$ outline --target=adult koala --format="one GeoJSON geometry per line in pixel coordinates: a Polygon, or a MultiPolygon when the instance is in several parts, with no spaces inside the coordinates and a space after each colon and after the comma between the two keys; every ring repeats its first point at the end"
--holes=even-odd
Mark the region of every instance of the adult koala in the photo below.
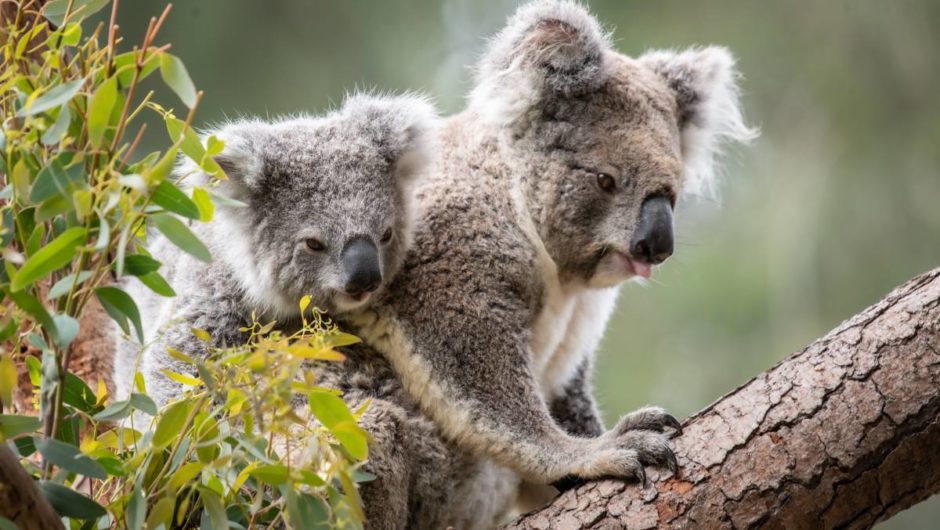
{"type": "Polygon", "coordinates": [[[517,477],[539,485],[610,476],[644,480],[644,465],[676,466],[666,432],[680,426],[660,408],[645,408],[625,416],[605,433],[590,391],[591,358],[615,303],[618,285],[631,277],[644,276],[673,253],[673,210],[680,191],[704,189],[713,178],[715,154],[723,140],[745,140],[753,134],[741,120],[733,58],[724,48],[710,47],[680,52],[652,52],[635,59],[616,52],[598,22],[580,5],[564,1],[538,1],[522,7],[490,44],[480,64],[468,108],[444,125],[441,160],[416,195],[421,211],[412,251],[385,299],[346,323],[383,356],[403,389],[377,395],[364,422],[379,442],[372,466],[379,479],[363,489],[371,525],[378,527],[490,527],[514,498],[506,493],[517,477]]]}

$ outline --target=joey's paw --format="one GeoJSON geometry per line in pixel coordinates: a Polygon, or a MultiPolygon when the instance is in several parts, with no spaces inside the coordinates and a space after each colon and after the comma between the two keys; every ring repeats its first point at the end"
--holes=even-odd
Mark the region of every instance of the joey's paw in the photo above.
{"type": "Polygon", "coordinates": [[[682,431],[681,423],[674,417],[666,412],[664,408],[649,406],[637,410],[627,414],[622,417],[612,431],[618,434],[624,434],[630,431],[639,430],[644,430],[660,432],[665,432],[670,429],[676,435],[680,435],[682,431]]]}

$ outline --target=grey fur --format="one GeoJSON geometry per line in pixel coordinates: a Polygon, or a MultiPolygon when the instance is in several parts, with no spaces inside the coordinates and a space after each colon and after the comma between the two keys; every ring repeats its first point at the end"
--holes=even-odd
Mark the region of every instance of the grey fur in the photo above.
{"type": "Polygon", "coordinates": [[[604,433],[590,391],[590,360],[613,306],[618,286],[630,277],[628,246],[643,199],[658,194],[676,200],[682,191],[712,176],[714,155],[723,139],[745,140],[752,133],[741,122],[732,59],[722,48],[707,48],[684,54],[661,53],[637,60],[615,52],[595,19],[582,6],[568,1],[546,0],[523,6],[491,44],[478,69],[478,82],[466,111],[450,119],[443,130],[440,161],[417,192],[420,215],[413,248],[383,301],[346,319],[346,323],[382,356],[368,355],[344,368],[370,382],[379,363],[394,392],[380,395],[366,387],[347,394],[355,402],[374,397],[365,426],[379,442],[369,465],[381,478],[362,488],[371,528],[489,528],[511,508],[513,497],[505,492],[523,481],[539,484],[607,476],[644,480],[646,465],[675,467],[667,433],[678,424],[660,408],[646,408],[623,417],[614,428],[604,433]],[[596,174],[607,173],[617,180],[614,194],[600,190],[596,174]]]}
{"type": "MultiPolygon", "coordinates": [[[[208,331],[217,345],[238,343],[246,339],[238,329],[250,323],[253,311],[261,321],[276,320],[284,326],[299,318],[299,299],[310,294],[313,305],[336,314],[358,310],[383,295],[384,287],[400,268],[411,239],[413,222],[412,189],[436,151],[437,116],[431,104],[417,96],[385,97],[357,94],[348,98],[341,109],[322,117],[300,116],[272,122],[248,119],[233,122],[211,132],[225,141],[225,149],[216,159],[230,177],[214,191],[247,206],[219,205],[212,222],[191,226],[215,258],[211,264],[200,263],[155,233],[149,249],[163,264],[162,272],[179,295],[174,298],[161,298],[135,281],[126,286],[141,307],[147,340],[138,365],[151,396],[161,404],[179,394],[179,386],[165,377],[161,370],[184,371],[189,368],[166,354],[169,347],[194,355],[205,354],[205,345],[191,334],[193,326],[208,331]],[[383,284],[368,299],[357,301],[343,294],[343,268],[339,253],[352,238],[365,238],[378,247],[383,284]],[[316,253],[306,246],[305,239],[313,237],[324,243],[326,248],[316,253]],[[391,240],[381,241],[390,229],[391,240]]],[[[115,383],[120,398],[131,392],[139,345],[123,338],[116,359],[115,383]]],[[[190,162],[182,164],[176,173],[194,184],[207,185],[207,176],[190,162]]]]}

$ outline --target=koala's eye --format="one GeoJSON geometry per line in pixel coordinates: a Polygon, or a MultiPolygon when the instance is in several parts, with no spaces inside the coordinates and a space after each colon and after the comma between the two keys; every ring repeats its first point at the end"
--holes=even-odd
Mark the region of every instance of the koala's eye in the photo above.
{"type": "Polygon", "coordinates": [[[608,193],[613,192],[616,186],[616,182],[614,178],[610,175],[605,173],[596,173],[596,181],[599,188],[603,191],[608,193]]]}
{"type": "Polygon", "coordinates": [[[380,240],[380,243],[385,244],[392,240],[391,239],[393,234],[391,226],[385,230],[380,240]]]}
{"type": "Polygon", "coordinates": [[[324,251],[326,247],[320,240],[313,238],[307,238],[305,241],[306,246],[310,251],[315,252],[319,252],[324,251]]]}

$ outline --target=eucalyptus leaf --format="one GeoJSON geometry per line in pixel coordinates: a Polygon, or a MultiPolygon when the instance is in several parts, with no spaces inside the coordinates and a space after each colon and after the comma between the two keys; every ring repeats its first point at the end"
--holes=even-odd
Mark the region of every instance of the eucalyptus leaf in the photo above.
{"type": "Polygon", "coordinates": [[[52,317],[58,331],[58,335],[56,339],[56,343],[60,348],[64,348],[68,347],[78,334],[80,329],[80,324],[76,319],[68,315],[62,314],[57,314],[52,317]]]}
{"type": "Polygon", "coordinates": [[[61,517],[67,517],[81,519],[91,519],[103,516],[107,514],[106,510],[96,502],[83,495],[78,493],[67,487],[60,484],[45,481],[40,483],[40,487],[46,498],[61,517]]]}
{"type": "Polygon", "coordinates": [[[175,297],[176,293],[165,279],[157,272],[153,272],[137,277],[141,282],[153,291],[158,294],[165,297],[175,297]]]}
{"type": "Polygon", "coordinates": [[[19,415],[0,415],[0,437],[4,440],[9,440],[26,433],[31,433],[35,432],[41,428],[41,422],[39,417],[19,415]]]}
{"type": "Polygon", "coordinates": [[[93,147],[97,148],[101,146],[109,121],[114,105],[118,98],[117,77],[111,77],[103,82],[97,89],[88,104],[87,117],[87,125],[89,141],[93,147]]]}
{"type": "Polygon", "coordinates": [[[107,473],[98,463],[80,451],[78,447],[52,438],[38,439],[35,443],[38,450],[44,459],[61,468],[73,473],[103,480],[107,478],[107,473]]]}
{"type": "Polygon", "coordinates": [[[196,103],[196,91],[192,81],[182,61],[178,58],[168,53],[161,54],[160,70],[162,78],[168,87],[172,89],[188,108],[193,108],[196,103]]]}
{"type": "Polygon", "coordinates": [[[211,262],[212,258],[208,249],[190,230],[186,225],[171,215],[167,214],[155,214],[149,217],[156,228],[173,243],[182,250],[188,253],[194,257],[206,263],[211,262]]]}
{"type": "Polygon", "coordinates": [[[11,280],[10,289],[17,291],[31,284],[35,281],[43,278],[50,273],[70,263],[80,245],[85,242],[86,230],[82,227],[72,227],[30,257],[11,280]]]}
{"type": "Polygon", "coordinates": [[[71,290],[73,283],[80,285],[93,275],[90,271],[81,271],[78,275],[77,282],[74,274],[70,274],[56,282],[48,292],[46,297],[50,300],[53,300],[66,294],[71,290]]]}
{"type": "Polygon", "coordinates": [[[43,134],[40,141],[47,146],[59,143],[67,131],[71,121],[71,112],[66,104],[60,107],[59,115],[51,128],[50,126],[43,134]]]}
{"type": "Polygon", "coordinates": [[[35,204],[56,196],[70,197],[73,190],[87,187],[85,180],[86,176],[83,165],[79,163],[72,164],[73,154],[65,152],[60,155],[39,171],[30,191],[29,200],[35,204]]]}
{"type": "Polygon", "coordinates": [[[149,256],[140,254],[125,256],[125,273],[134,276],[143,276],[158,270],[162,263],[149,256]]]}
{"type": "Polygon", "coordinates": [[[173,403],[163,412],[159,419],[152,439],[152,443],[155,448],[163,448],[180,435],[184,431],[188,417],[193,405],[191,401],[186,400],[173,403]]]}
{"type": "Polygon", "coordinates": [[[65,20],[65,16],[71,1],[72,7],[69,13],[69,21],[73,23],[78,22],[87,17],[95,13],[110,3],[111,0],[53,0],[44,6],[43,15],[56,26],[62,26],[65,20]]]}
{"type": "Polygon", "coordinates": [[[152,201],[167,210],[191,219],[200,219],[200,211],[197,205],[184,193],[168,180],[163,180],[154,191],[152,197],[152,201]]]}
{"type": "Polygon", "coordinates": [[[129,333],[127,324],[127,320],[130,320],[136,331],[138,339],[142,344],[144,341],[144,334],[139,311],[136,304],[128,294],[119,288],[110,286],[103,286],[95,289],[96,296],[101,303],[106,312],[116,321],[125,333],[129,333]]]}
{"type": "Polygon", "coordinates": [[[80,79],[58,85],[50,90],[46,93],[38,97],[29,104],[18,111],[17,116],[22,117],[34,115],[67,103],[78,93],[85,81],[84,79],[80,79]]]}

